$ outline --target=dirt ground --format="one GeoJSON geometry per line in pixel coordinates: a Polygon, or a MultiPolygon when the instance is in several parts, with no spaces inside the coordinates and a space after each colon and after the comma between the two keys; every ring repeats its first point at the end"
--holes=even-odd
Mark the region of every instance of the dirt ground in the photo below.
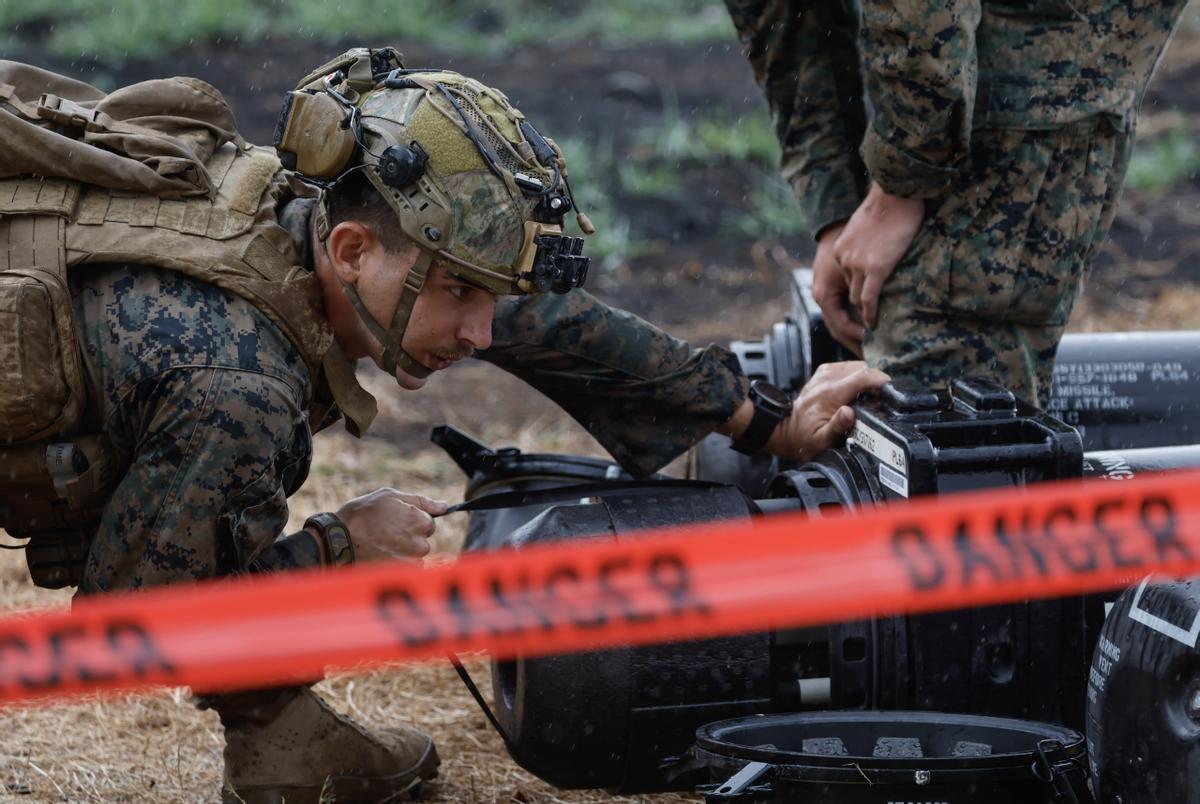
{"type": "MultiPolygon", "coordinates": [[[[221,736],[214,714],[197,712],[184,689],[110,700],[92,699],[44,708],[8,708],[3,714],[4,739],[0,741],[0,801],[191,802],[217,799],[221,736]]],[[[787,259],[771,258],[773,241],[711,236],[729,205],[744,201],[749,179],[734,166],[688,177],[686,200],[637,208],[638,199],[621,199],[666,247],[595,278],[595,292],[697,341],[759,336],[785,312],[787,259]]],[[[446,421],[491,442],[547,451],[601,454],[589,437],[545,402],[488,366],[466,365],[438,377],[419,395],[386,394],[377,435],[360,443],[339,432],[321,435],[311,481],[294,500],[297,523],[308,512],[331,509],[348,497],[387,483],[452,500],[460,498],[462,479],[453,465],[424,441],[429,427],[446,421]]],[[[599,128],[620,133],[661,114],[662,86],[669,86],[685,116],[711,109],[754,109],[762,102],[737,47],[606,49],[549,45],[502,61],[448,56],[405,46],[409,64],[442,63],[516,90],[517,104],[559,137],[599,128]]],[[[595,802],[616,800],[599,791],[554,791],[514,765],[448,665],[442,663],[337,677],[320,686],[336,706],[368,723],[415,722],[433,733],[445,761],[440,780],[426,791],[434,802],[595,802]]],[[[1200,180],[1194,176],[1167,191],[1127,195],[1073,327],[1090,330],[1200,328],[1200,180]]],[[[318,58],[305,43],[278,41],[242,48],[230,46],[181,53],[169,63],[112,65],[55,63],[39,57],[38,43],[4,57],[30,59],[115,85],[152,75],[187,74],[203,76],[229,93],[248,138],[268,142],[280,96],[294,75],[318,58]]],[[[1200,43],[1190,40],[1173,48],[1144,106],[1143,132],[1200,114],[1200,43]]],[[[22,553],[0,552],[0,608],[23,609],[67,603],[67,595],[34,589],[25,576],[22,553]]],[[[465,531],[465,522],[445,521],[438,539],[438,550],[453,554],[465,531]]],[[[809,243],[798,238],[783,243],[800,262],[811,255],[809,243]]],[[[476,678],[487,678],[483,659],[470,662],[476,678]]],[[[629,800],[687,801],[695,798],[667,796],[629,800]]]]}

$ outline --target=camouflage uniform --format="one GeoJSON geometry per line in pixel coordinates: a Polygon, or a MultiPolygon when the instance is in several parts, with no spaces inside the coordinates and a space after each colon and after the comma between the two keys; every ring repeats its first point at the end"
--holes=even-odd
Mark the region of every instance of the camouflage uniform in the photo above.
{"type": "MultiPolygon", "coordinates": [[[[267,571],[320,564],[316,544],[305,532],[280,536],[288,518],[287,497],[304,482],[312,456],[310,414],[315,402],[327,405],[299,351],[277,326],[246,299],[179,273],[143,265],[89,265],[72,273],[72,290],[95,420],[120,452],[123,476],[104,513],[91,548],[81,591],[89,593],[204,579],[247,570],[267,571]]],[[[728,419],[746,394],[745,377],[732,354],[720,347],[696,350],[630,314],[607,306],[582,291],[501,298],[496,310],[494,347],[481,355],[529,382],[576,417],[629,471],[645,475],[659,468],[728,419]]],[[[311,201],[297,200],[284,206],[279,222],[292,233],[302,263],[308,261],[307,235],[311,201]]]]}
{"type": "Polygon", "coordinates": [[[772,111],[783,153],[783,168],[815,233],[851,215],[865,194],[868,176],[890,194],[926,200],[926,221],[881,293],[877,327],[868,331],[863,345],[869,363],[935,384],[962,373],[981,373],[1011,386],[1019,395],[1047,403],[1056,346],[1093,260],[1111,224],[1130,154],[1138,104],[1187,0],[1034,0],[923,2],[748,0],[726,0],[772,111]]]}
{"type": "Polygon", "coordinates": [[[307,367],[297,349],[269,319],[245,299],[178,273],[147,266],[90,266],[72,276],[72,292],[96,416],[128,467],[110,500],[93,541],[80,590],[84,593],[136,588],[209,578],[251,567],[260,570],[320,564],[316,544],[306,533],[276,540],[288,520],[286,497],[302,484],[312,455],[307,413],[314,392],[307,367]]]}

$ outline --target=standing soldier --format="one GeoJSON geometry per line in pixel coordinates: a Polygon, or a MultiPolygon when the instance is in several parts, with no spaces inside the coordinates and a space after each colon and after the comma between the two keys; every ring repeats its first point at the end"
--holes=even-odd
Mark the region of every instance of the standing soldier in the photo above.
{"type": "MultiPolygon", "coordinates": [[[[27,66],[0,61],[0,294],[1,392],[0,397],[0,526],[28,541],[27,556],[35,582],[91,594],[301,567],[336,567],[353,561],[423,556],[444,503],[384,488],[308,519],[303,530],[286,535],[287,497],[303,483],[311,460],[311,434],[341,418],[355,435],[367,431],[376,403],[355,379],[355,362],[365,356],[411,391],[430,374],[490,345],[496,295],[570,291],[582,284],[588,266],[577,239],[562,234],[562,219],[570,200],[564,156],[495,90],[450,71],[405,70],[394,51],[357,49],[315,71],[287,98],[277,135],[280,157],[240,140],[221,94],[195,78],[149,81],[106,95],[89,86],[27,66]]],[[[207,696],[225,728],[225,802],[387,801],[437,772],[438,758],[429,735],[402,725],[374,735],[334,712],[308,686],[207,696]]],[[[795,457],[829,445],[853,423],[847,403],[885,378],[849,363],[815,378],[792,409],[763,418],[746,396],[743,378],[681,383],[698,399],[660,402],[664,418],[692,404],[717,429],[795,457]]],[[[614,418],[588,414],[605,382],[635,385],[634,371],[596,371],[606,351],[633,366],[666,366],[689,349],[633,318],[608,310],[603,321],[622,323],[614,342],[596,314],[568,318],[517,324],[561,330],[551,358],[520,349],[517,362],[555,377],[578,418],[610,427],[608,438],[632,444],[644,423],[622,436],[614,418]]],[[[653,395],[626,405],[654,407],[653,395]]]]}
{"type": "Polygon", "coordinates": [[[1136,118],[1144,92],[1187,0],[953,0],[945,2],[846,0],[804,4],[795,0],[725,0],[767,97],[783,152],[783,168],[818,239],[813,290],[833,334],[843,344],[887,372],[938,384],[963,374],[982,374],[1008,386],[1025,399],[1047,404],[1055,351],[1075,301],[1112,220],[1132,148],[1136,118]]]}

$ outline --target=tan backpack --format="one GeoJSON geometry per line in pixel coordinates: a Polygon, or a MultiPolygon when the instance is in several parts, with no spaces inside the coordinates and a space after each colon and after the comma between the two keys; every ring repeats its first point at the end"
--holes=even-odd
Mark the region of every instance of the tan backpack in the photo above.
{"type": "MultiPolygon", "coordinates": [[[[208,165],[227,142],[245,148],[235,132],[233,113],[217,90],[197,79],[177,78],[143,82],[107,94],[83,83],[31,66],[0,60],[0,219],[0,525],[16,538],[27,538],[27,557],[35,583],[53,588],[78,583],[90,539],[117,478],[116,456],[104,437],[85,432],[87,389],[67,284],[67,227],[74,225],[82,198],[111,194],[115,196],[205,203],[218,194],[208,165]]],[[[260,152],[259,182],[265,188],[275,170],[269,156],[260,152]]]]}

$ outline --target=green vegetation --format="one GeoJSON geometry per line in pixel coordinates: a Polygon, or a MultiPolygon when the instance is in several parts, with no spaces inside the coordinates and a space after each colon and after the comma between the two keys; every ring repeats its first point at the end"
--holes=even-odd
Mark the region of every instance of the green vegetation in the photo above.
{"type": "Polygon", "coordinates": [[[738,161],[750,161],[765,165],[776,165],[779,158],[779,148],[771,122],[765,110],[757,109],[754,113],[735,118],[725,114],[715,115],[699,119],[672,118],[669,111],[662,127],[643,132],[642,140],[663,158],[705,162],[723,158],[738,161]]]}
{"type": "Polygon", "coordinates": [[[789,187],[777,174],[779,152],[769,115],[761,109],[735,119],[724,113],[685,118],[672,97],[665,98],[663,117],[659,123],[632,133],[630,145],[622,150],[616,145],[611,131],[595,139],[573,138],[562,141],[580,204],[597,226],[598,234],[589,240],[589,252],[600,258],[602,267],[610,268],[656,247],[638,236],[638,228],[620,204],[619,199],[657,200],[666,203],[685,203],[690,184],[705,175],[705,168],[731,163],[750,176],[752,188],[739,204],[731,198],[729,215],[721,227],[725,234],[753,238],[789,236],[805,233],[805,222],[789,187]]]}
{"type": "Polygon", "coordinates": [[[698,157],[705,153],[730,159],[752,161],[765,166],[778,166],[780,151],[773,124],[765,110],[757,110],[751,114],[741,116],[733,120],[707,119],[699,121],[696,126],[696,141],[698,149],[694,155],[698,157]]]}
{"type": "Polygon", "coordinates": [[[157,0],[25,0],[0,4],[0,30],[8,30],[10,39],[21,37],[20,25],[47,30],[50,49],[65,57],[88,55],[109,59],[154,57],[200,41],[254,41],[270,33],[328,43],[362,36],[379,43],[400,39],[453,48],[502,53],[527,44],[552,40],[610,44],[666,41],[680,43],[730,40],[733,29],[723,5],[715,0],[618,0],[548,3],[537,0],[514,0],[501,4],[479,0],[404,0],[403,4],[381,0],[268,0],[256,3],[230,3],[225,0],[178,0],[170,4],[157,0]]]}
{"type": "Polygon", "coordinates": [[[33,25],[48,32],[48,42],[52,51],[67,57],[90,55],[116,60],[130,57],[155,56],[194,42],[258,38],[268,30],[270,23],[269,8],[250,4],[229,4],[213,0],[187,0],[172,5],[134,0],[26,0],[20,3],[0,4],[0,28],[7,31],[10,39],[21,39],[21,26],[33,25]]]}
{"type": "Polygon", "coordinates": [[[651,164],[624,159],[616,164],[618,185],[625,192],[635,197],[643,198],[672,197],[678,194],[681,189],[678,161],[674,164],[663,161],[651,164]]]}
{"type": "Polygon", "coordinates": [[[682,116],[676,99],[670,92],[663,96],[663,116],[661,124],[638,132],[637,140],[660,159],[700,162],[707,162],[723,158],[738,161],[750,161],[773,167],[779,163],[779,148],[772,121],[764,108],[756,108],[750,113],[735,117],[728,114],[711,115],[699,118],[682,116]]]}
{"type": "Polygon", "coordinates": [[[559,143],[567,156],[571,182],[579,208],[589,216],[597,229],[596,233],[588,238],[588,253],[597,259],[601,269],[609,270],[648,250],[650,245],[634,236],[632,222],[616,205],[616,193],[619,187],[614,181],[617,175],[615,150],[610,133],[596,141],[579,138],[565,138],[559,143]]]}
{"type": "Polygon", "coordinates": [[[1130,190],[1143,191],[1154,190],[1169,187],[1182,180],[1194,180],[1200,168],[1200,148],[1196,141],[1196,133],[1186,121],[1178,127],[1171,129],[1167,136],[1148,141],[1137,141],[1126,178],[1126,185],[1130,190]]]}
{"type": "Polygon", "coordinates": [[[721,162],[735,163],[752,177],[753,188],[738,212],[731,209],[731,217],[724,222],[725,233],[754,238],[795,235],[805,232],[805,223],[789,186],[778,176],[779,148],[772,122],[764,109],[734,118],[722,113],[692,119],[681,116],[672,97],[664,101],[664,117],[661,125],[640,132],[636,139],[642,145],[617,167],[621,190],[635,196],[677,197],[684,191],[680,176],[689,168],[703,168],[721,162]]]}
{"type": "Polygon", "coordinates": [[[809,232],[808,225],[789,185],[775,172],[760,177],[756,186],[749,195],[750,209],[736,213],[726,220],[724,227],[726,233],[753,239],[804,235],[809,232]]]}

